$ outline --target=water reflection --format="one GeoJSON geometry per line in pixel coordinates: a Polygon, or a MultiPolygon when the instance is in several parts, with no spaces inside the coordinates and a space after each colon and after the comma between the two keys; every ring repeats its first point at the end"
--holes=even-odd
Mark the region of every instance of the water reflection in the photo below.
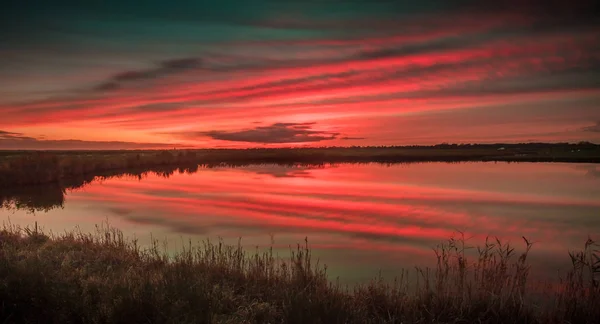
{"type": "MultiPolygon", "coordinates": [[[[241,170],[260,175],[270,175],[277,178],[294,177],[311,177],[309,170],[327,167],[324,164],[272,164],[250,165],[218,164],[216,165],[201,165],[157,167],[140,170],[117,171],[106,173],[102,175],[89,175],[85,177],[72,179],[65,179],[60,183],[56,183],[32,186],[18,186],[11,188],[0,188],[0,207],[9,210],[22,210],[33,213],[38,212],[47,212],[56,208],[63,208],[67,191],[79,189],[95,181],[100,182],[116,178],[136,178],[140,180],[152,176],[168,178],[175,174],[194,174],[200,169],[210,169],[217,171],[235,167],[241,170]]],[[[336,165],[327,165],[328,168],[332,168],[336,165]]]]}
{"type": "Polygon", "coordinates": [[[592,178],[600,178],[600,167],[599,167],[596,165],[579,165],[575,167],[577,168],[584,171],[586,175],[592,178]]]}
{"type": "Polygon", "coordinates": [[[248,245],[267,245],[272,235],[282,250],[308,236],[319,257],[338,275],[351,281],[370,278],[380,269],[390,274],[400,268],[433,262],[430,248],[460,229],[480,240],[486,235],[497,236],[517,243],[523,235],[537,242],[532,259],[538,269],[548,269],[553,272],[567,264],[567,250],[579,248],[588,236],[600,233],[600,180],[597,165],[477,163],[425,163],[405,165],[360,164],[310,165],[193,166],[177,168],[165,168],[120,174],[107,174],[97,178],[79,179],[61,185],[15,189],[0,193],[4,211],[0,211],[0,216],[10,217],[13,223],[30,223],[35,220],[56,231],[72,228],[76,224],[96,224],[108,218],[112,224],[140,237],[150,232],[176,242],[179,236],[199,238],[219,236],[234,241],[241,236],[248,245]]]}
{"type": "Polygon", "coordinates": [[[9,210],[24,210],[31,213],[40,212],[47,212],[53,209],[64,207],[65,197],[67,190],[75,190],[83,187],[95,181],[102,181],[114,178],[132,177],[140,180],[150,175],[168,178],[176,172],[191,174],[198,171],[198,165],[186,167],[164,167],[147,170],[117,171],[97,176],[95,175],[89,175],[85,177],[70,179],[66,179],[59,183],[31,186],[18,186],[10,188],[0,188],[0,207],[9,210]]]}

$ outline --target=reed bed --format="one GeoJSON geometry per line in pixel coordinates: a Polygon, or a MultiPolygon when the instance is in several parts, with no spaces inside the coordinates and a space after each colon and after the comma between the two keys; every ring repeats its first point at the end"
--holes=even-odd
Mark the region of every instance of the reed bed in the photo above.
{"type": "Polygon", "coordinates": [[[527,261],[532,245],[525,239],[525,249],[518,255],[513,247],[499,240],[487,240],[471,258],[464,237],[453,238],[434,248],[437,266],[430,269],[421,268],[403,272],[392,283],[377,277],[368,284],[347,288],[330,280],[325,267],[314,260],[307,242],[290,250],[289,258],[279,258],[272,250],[249,252],[239,244],[234,246],[208,240],[198,244],[187,243],[178,253],[169,255],[157,240],[148,248],[141,248],[136,240],[127,240],[120,231],[105,225],[98,226],[95,233],[70,232],[59,235],[44,233],[40,230],[6,225],[0,235],[0,323],[7,323],[587,323],[596,323],[600,315],[600,264],[597,244],[590,239],[586,242],[582,251],[570,253],[573,268],[550,289],[541,290],[531,283],[527,261]]]}

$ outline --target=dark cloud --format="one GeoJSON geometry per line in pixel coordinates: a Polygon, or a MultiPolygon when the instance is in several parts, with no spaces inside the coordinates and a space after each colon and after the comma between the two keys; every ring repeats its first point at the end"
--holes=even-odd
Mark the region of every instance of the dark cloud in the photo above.
{"type": "Polygon", "coordinates": [[[94,88],[94,90],[99,91],[111,91],[119,89],[120,87],[119,83],[112,81],[108,82],[106,82],[99,85],[94,88]]]}
{"type": "Polygon", "coordinates": [[[132,111],[156,112],[172,111],[190,104],[188,103],[167,102],[167,103],[148,104],[144,105],[136,106],[131,108],[132,111]]]}
{"type": "Polygon", "coordinates": [[[0,144],[2,141],[9,140],[13,140],[17,141],[26,140],[35,140],[34,138],[25,136],[23,135],[25,134],[10,132],[0,130],[0,144]]]}
{"type": "Polygon", "coordinates": [[[429,53],[448,51],[469,47],[481,44],[486,41],[489,41],[495,38],[499,38],[502,34],[498,33],[496,35],[482,34],[469,35],[469,37],[464,37],[464,35],[442,38],[438,40],[426,42],[417,42],[413,44],[402,44],[395,47],[389,47],[372,50],[365,50],[360,52],[356,55],[356,59],[375,59],[393,57],[399,57],[429,53]]]}
{"type": "MultiPolygon", "coordinates": [[[[222,90],[208,92],[202,93],[206,95],[221,94],[229,94],[234,95],[238,92],[253,91],[257,91],[258,94],[268,91],[276,90],[286,86],[304,86],[313,84],[318,81],[321,87],[324,82],[337,82],[342,81],[346,78],[359,75],[361,73],[354,71],[345,71],[347,72],[335,73],[330,73],[313,75],[306,77],[294,78],[290,78],[276,81],[259,83],[249,86],[239,87],[228,89],[224,91],[222,90]]],[[[308,64],[302,64],[294,65],[298,62],[291,61],[293,62],[287,62],[292,66],[311,66],[308,64]]],[[[327,61],[313,61],[311,62],[321,64],[327,61]]],[[[268,69],[270,65],[267,64],[262,67],[268,69]]],[[[247,97],[253,96],[254,94],[250,95],[247,95],[247,97]]]]}
{"type": "Polygon", "coordinates": [[[160,62],[161,70],[166,71],[170,71],[170,72],[183,70],[194,69],[200,67],[202,62],[199,58],[183,58],[179,59],[173,59],[160,62]]]}
{"type": "Polygon", "coordinates": [[[124,82],[141,80],[155,78],[157,75],[155,71],[157,70],[148,70],[146,71],[126,71],[115,75],[110,79],[115,81],[116,82],[124,82]]]}
{"type": "Polygon", "coordinates": [[[75,149],[82,150],[100,150],[123,149],[140,149],[163,148],[182,147],[178,145],[159,143],[139,143],[116,141],[95,141],[73,140],[47,140],[26,136],[24,134],[5,131],[0,130],[0,150],[65,150],[75,149]]]}
{"type": "Polygon", "coordinates": [[[567,21],[583,20],[598,21],[597,13],[600,9],[599,2],[592,0],[577,0],[573,1],[551,0],[528,0],[526,1],[520,0],[484,1],[470,0],[465,1],[454,1],[457,5],[457,9],[468,10],[481,13],[485,12],[490,13],[513,13],[517,11],[521,13],[554,21],[558,21],[562,20],[567,21]]]}
{"type": "Polygon", "coordinates": [[[597,121],[595,125],[584,127],[582,129],[583,131],[588,132],[592,132],[599,133],[600,131],[600,121],[597,121]]]}
{"type": "Polygon", "coordinates": [[[317,142],[336,139],[340,134],[336,132],[320,131],[312,129],[315,123],[276,123],[269,126],[260,126],[250,129],[238,131],[224,131],[216,130],[204,132],[182,132],[171,134],[187,138],[208,137],[219,140],[239,142],[244,142],[268,144],[285,143],[300,143],[317,142]]]}
{"type": "Polygon", "coordinates": [[[199,58],[181,58],[179,59],[166,60],[158,63],[156,67],[145,70],[129,71],[125,71],[114,75],[107,81],[95,87],[94,90],[99,91],[110,91],[118,89],[125,83],[155,79],[177,73],[195,69],[201,67],[202,63],[199,58]]]}
{"type": "Polygon", "coordinates": [[[345,136],[340,138],[342,140],[363,140],[367,138],[361,137],[351,137],[345,136]]]}

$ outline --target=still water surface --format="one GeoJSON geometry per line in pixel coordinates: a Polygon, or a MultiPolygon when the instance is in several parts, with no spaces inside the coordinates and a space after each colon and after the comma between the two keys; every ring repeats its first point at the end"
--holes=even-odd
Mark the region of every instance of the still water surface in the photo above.
{"type": "MultiPolygon", "coordinates": [[[[329,273],[347,283],[365,282],[380,272],[390,278],[402,268],[432,265],[435,260],[431,248],[460,230],[472,237],[471,244],[480,243],[486,235],[496,236],[521,246],[523,236],[536,242],[532,254],[533,271],[542,276],[555,277],[557,271],[569,265],[567,250],[580,249],[588,236],[600,239],[600,166],[592,164],[515,163],[424,163],[398,165],[364,164],[345,164],[314,167],[300,166],[259,165],[242,167],[201,169],[193,173],[175,173],[168,177],[152,174],[140,179],[133,177],[112,178],[95,182],[74,190],[67,190],[64,198],[60,191],[40,187],[27,189],[38,193],[26,199],[49,200],[45,204],[56,205],[48,211],[31,213],[24,209],[0,208],[0,218],[13,224],[30,225],[37,221],[44,229],[59,232],[79,227],[84,231],[93,231],[95,225],[106,221],[147,245],[151,237],[167,241],[170,248],[177,250],[188,237],[194,241],[220,237],[230,243],[236,243],[240,236],[244,245],[266,247],[273,243],[280,256],[286,256],[290,246],[308,239],[315,256],[328,265],[329,273]]],[[[10,205],[10,192],[2,198],[10,205]]]]}

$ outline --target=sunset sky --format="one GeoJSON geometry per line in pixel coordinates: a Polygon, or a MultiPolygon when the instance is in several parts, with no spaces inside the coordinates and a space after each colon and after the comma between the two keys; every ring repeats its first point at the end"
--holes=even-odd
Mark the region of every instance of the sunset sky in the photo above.
{"type": "Polygon", "coordinates": [[[0,149],[113,149],[176,147],[251,147],[384,145],[453,143],[600,141],[600,7],[592,1],[497,1],[489,5],[486,1],[296,0],[141,1],[113,0],[7,0],[0,9],[0,149]]]}

